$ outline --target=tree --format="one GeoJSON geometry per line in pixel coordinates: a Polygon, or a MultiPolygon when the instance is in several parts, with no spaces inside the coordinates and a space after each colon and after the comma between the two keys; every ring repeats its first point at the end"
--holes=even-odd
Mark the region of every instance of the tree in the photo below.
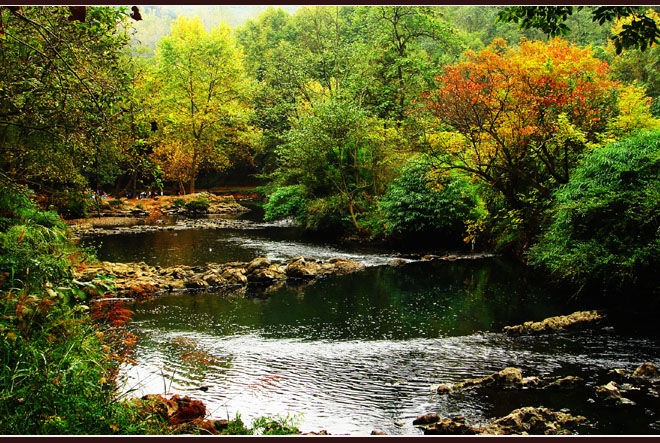
{"type": "Polygon", "coordinates": [[[166,176],[189,183],[191,193],[195,193],[195,179],[202,168],[221,170],[230,165],[235,154],[242,154],[249,148],[251,131],[247,124],[249,113],[248,89],[249,85],[242,66],[242,54],[237,49],[228,26],[222,25],[207,32],[197,17],[190,19],[180,17],[172,23],[171,35],[165,37],[159,42],[156,57],[157,68],[154,74],[154,88],[158,95],[158,113],[163,124],[163,132],[160,145],[155,149],[156,157],[166,176]]]}
{"type": "MultiPolygon", "coordinates": [[[[287,134],[288,143],[279,150],[280,168],[276,174],[275,181],[276,186],[301,185],[306,204],[303,218],[308,227],[321,230],[341,224],[346,218],[355,230],[362,233],[366,232],[359,222],[358,215],[375,203],[375,197],[382,195],[393,171],[396,158],[393,154],[398,141],[398,133],[393,129],[384,129],[382,120],[370,117],[354,103],[349,100],[333,97],[317,101],[300,112],[301,116],[293,121],[292,128],[287,134]]],[[[290,214],[291,210],[281,211],[272,206],[269,212],[290,214]]],[[[293,211],[300,215],[299,208],[295,207],[293,211]]]]}
{"type": "Polygon", "coordinates": [[[0,163],[4,175],[15,182],[29,184],[41,192],[54,195],[66,188],[81,190],[90,182],[94,187],[113,182],[118,173],[117,120],[121,110],[118,103],[125,91],[123,66],[120,57],[122,48],[128,43],[127,25],[128,13],[125,8],[88,7],[83,21],[70,20],[71,13],[68,8],[58,7],[2,8],[0,12],[3,38],[0,50],[3,68],[0,72],[0,163]]]}
{"type": "MultiPolygon", "coordinates": [[[[602,25],[607,22],[611,22],[616,19],[629,18],[629,22],[616,33],[610,37],[615,46],[617,55],[625,49],[637,48],[642,51],[654,44],[660,43],[660,28],[652,17],[645,14],[643,6],[600,6],[592,9],[592,20],[602,25]]],[[[522,29],[536,28],[541,30],[552,37],[563,35],[567,35],[570,31],[569,27],[564,23],[573,12],[582,10],[583,6],[510,6],[501,11],[498,16],[498,21],[519,23],[522,29]]]]}
{"type": "Polygon", "coordinates": [[[532,263],[543,266],[558,277],[567,279],[580,285],[593,284],[612,289],[625,288],[628,295],[631,287],[649,291],[657,295],[657,273],[660,251],[660,132],[644,133],[609,145],[588,154],[575,170],[568,183],[556,192],[552,210],[552,221],[547,231],[529,253],[532,263]]]}
{"type": "MultiPolygon", "coordinates": [[[[521,42],[519,49],[509,49],[503,41],[495,41],[481,53],[467,52],[464,61],[448,67],[437,79],[438,89],[426,95],[426,105],[436,122],[436,133],[433,139],[433,149],[436,155],[443,158],[444,167],[464,170],[492,188],[503,201],[499,203],[510,224],[520,223],[522,231],[521,246],[528,244],[539,225],[540,215],[554,188],[567,182],[572,168],[589,144],[598,142],[598,135],[606,129],[608,120],[616,114],[616,97],[617,83],[609,79],[607,64],[597,59],[589,48],[581,49],[557,38],[547,42],[521,42]]],[[[491,211],[497,206],[491,202],[491,211]]]]}
{"type": "Polygon", "coordinates": [[[396,121],[399,126],[408,118],[407,111],[422,90],[427,89],[432,79],[430,73],[435,71],[442,60],[447,61],[446,56],[451,53],[456,44],[453,27],[442,19],[442,14],[439,8],[426,6],[364,6],[357,9],[356,25],[360,31],[356,39],[370,50],[364,52],[372,67],[364,106],[373,107],[379,117],[396,121]]]}
{"type": "MultiPolygon", "coordinates": [[[[656,116],[660,116],[660,45],[656,44],[652,44],[644,51],[637,49],[631,49],[616,55],[616,47],[611,41],[606,48],[606,53],[610,58],[610,64],[612,73],[615,78],[630,83],[635,81],[646,88],[646,94],[653,98],[652,111],[656,116]]],[[[612,28],[612,34],[617,34],[621,32],[624,26],[629,25],[633,17],[626,17],[615,21],[612,28]]],[[[656,25],[660,27],[660,16],[654,9],[648,9],[645,13],[646,16],[654,20],[656,25]]]]}

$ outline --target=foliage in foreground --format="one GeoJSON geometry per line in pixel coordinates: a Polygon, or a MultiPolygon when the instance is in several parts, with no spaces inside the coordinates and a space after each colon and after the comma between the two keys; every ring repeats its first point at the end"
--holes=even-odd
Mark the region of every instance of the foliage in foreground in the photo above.
{"type": "Polygon", "coordinates": [[[544,266],[558,276],[582,284],[597,283],[613,289],[633,287],[644,288],[657,292],[657,271],[660,260],[660,131],[639,135],[594,151],[585,157],[575,171],[569,182],[556,193],[551,224],[548,230],[530,251],[529,255],[533,263],[544,266]]]}
{"type": "Polygon", "coordinates": [[[460,243],[465,233],[465,222],[476,218],[477,200],[473,189],[464,178],[452,173],[438,175],[438,171],[434,171],[431,164],[423,162],[412,162],[403,172],[401,176],[392,183],[379,203],[385,228],[383,233],[388,237],[403,237],[429,240],[429,235],[440,236],[450,243],[460,243]]]}

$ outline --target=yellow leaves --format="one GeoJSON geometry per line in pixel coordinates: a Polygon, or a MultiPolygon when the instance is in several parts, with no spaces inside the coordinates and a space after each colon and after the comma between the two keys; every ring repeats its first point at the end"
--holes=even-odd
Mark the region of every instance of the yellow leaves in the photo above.
{"type": "Polygon", "coordinates": [[[119,431],[119,426],[116,424],[110,424],[109,427],[112,431],[117,432],[119,431]]]}
{"type": "Polygon", "coordinates": [[[612,138],[621,138],[641,130],[652,130],[660,128],[660,119],[654,117],[651,112],[651,98],[646,96],[644,88],[634,83],[632,85],[622,86],[619,91],[617,102],[617,106],[619,113],[615,118],[611,119],[608,125],[608,135],[612,138]]]}
{"type": "Polygon", "coordinates": [[[466,140],[464,136],[456,132],[444,131],[436,132],[430,135],[428,140],[431,147],[434,151],[449,152],[455,152],[462,151],[466,145],[466,140]]]}

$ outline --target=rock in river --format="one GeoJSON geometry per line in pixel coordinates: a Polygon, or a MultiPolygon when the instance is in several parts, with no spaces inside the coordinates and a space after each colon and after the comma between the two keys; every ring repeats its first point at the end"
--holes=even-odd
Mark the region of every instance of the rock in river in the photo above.
{"type": "Polygon", "coordinates": [[[547,318],[539,322],[528,321],[521,325],[511,326],[505,326],[502,331],[510,335],[530,335],[550,333],[571,329],[581,329],[597,325],[605,318],[602,314],[595,310],[590,311],[580,311],[564,316],[558,316],[547,318]]]}

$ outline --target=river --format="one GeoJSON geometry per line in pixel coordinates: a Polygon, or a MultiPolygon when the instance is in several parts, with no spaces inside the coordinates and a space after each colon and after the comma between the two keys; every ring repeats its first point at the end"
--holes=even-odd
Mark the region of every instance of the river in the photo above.
{"type": "Polygon", "coordinates": [[[421,435],[411,421],[420,414],[435,413],[448,417],[463,416],[470,425],[484,424],[521,406],[542,406],[586,416],[588,421],[577,430],[582,434],[657,434],[650,424],[657,421],[660,402],[647,396],[633,399],[638,403],[622,410],[602,408],[593,402],[593,386],[609,382],[608,371],[615,368],[633,370],[646,360],[660,366],[660,341],[656,335],[627,331],[590,331],[535,337],[508,337],[500,332],[503,326],[569,313],[584,306],[566,303],[560,289],[543,283],[539,276],[519,264],[498,258],[461,261],[414,262],[395,267],[385,265],[398,254],[380,249],[329,244],[309,238],[293,225],[261,223],[259,211],[242,217],[252,223],[244,229],[163,231],[110,236],[86,241],[99,247],[99,259],[114,261],[144,261],[150,265],[197,264],[212,262],[247,261],[262,255],[279,262],[298,255],[326,258],[340,255],[367,263],[367,270],[347,275],[326,277],[309,284],[293,283],[267,289],[254,285],[238,292],[170,294],[130,306],[136,312],[130,331],[140,336],[134,355],[135,364],[122,367],[120,381],[125,396],[138,396],[149,393],[179,393],[204,401],[212,418],[234,418],[238,412],[247,424],[255,417],[266,415],[294,416],[302,432],[325,430],[332,434],[368,435],[375,429],[392,434],[421,435]],[[580,376],[589,380],[586,387],[561,392],[472,390],[445,395],[436,394],[431,387],[488,375],[510,366],[520,368],[525,376],[580,376]]]}

